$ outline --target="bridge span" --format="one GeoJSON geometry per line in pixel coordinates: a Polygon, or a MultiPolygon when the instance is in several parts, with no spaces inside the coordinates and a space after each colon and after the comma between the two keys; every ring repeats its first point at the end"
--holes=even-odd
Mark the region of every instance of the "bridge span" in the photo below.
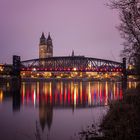
{"type": "Polygon", "coordinates": [[[51,57],[43,59],[33,59],[29,60],[21,61],[21,71],[44,71],[49,72],[58,71],[71,72],[75,71],[80,72],[119,72],[123,73],[124,71],[125,65],[125,61],[121,63],[122,62],[116,62],[114,61],[101,59],[88,57],[80,56],[62,56],[60,57],[51,57]]]}

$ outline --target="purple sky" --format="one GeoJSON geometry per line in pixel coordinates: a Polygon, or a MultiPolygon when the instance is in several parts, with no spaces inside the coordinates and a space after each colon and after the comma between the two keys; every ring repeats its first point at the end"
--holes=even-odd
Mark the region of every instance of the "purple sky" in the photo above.
{"type": "Polygon", "coordinates": [[[123,47],[121,44],[122,40],[116,27],[119,23],[119,20],[117,11],[111,10],[105,5],[108,0],[0,0],[0,63],[11,63],[13,54],[20,55],[22,60],[36,58],[38,58],[38,52],[39,48],[38,46],[40,37],[42,32],[45,32],[46,36],[48,35],[48,32],[50,32],[53,40],[54,50],[54,56],[64,56],[71,55],[72,50],[74,50],[76,55],[83,55],[93,57],[115,60],[116,61],[120,61],[120,56],[119,58],[120,51],[123,47]]]}

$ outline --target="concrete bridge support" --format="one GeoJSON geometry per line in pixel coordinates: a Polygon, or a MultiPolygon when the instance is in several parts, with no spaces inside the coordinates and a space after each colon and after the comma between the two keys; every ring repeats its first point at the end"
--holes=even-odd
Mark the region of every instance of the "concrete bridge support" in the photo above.
{"type": "Polygon", "coordinates": [[[122,88],[125,90],[127,87],[127,76],[126,63],[126,58],[123,58],[123,65],[122,74],[123,72],[122,81],[122,88]]]}

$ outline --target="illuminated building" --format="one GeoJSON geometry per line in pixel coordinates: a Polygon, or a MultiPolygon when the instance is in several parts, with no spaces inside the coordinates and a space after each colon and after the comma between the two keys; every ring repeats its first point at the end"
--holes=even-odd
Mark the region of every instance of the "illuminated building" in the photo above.
{"type": "Polygon", "coordinates": [[[10,75],[12,72],[12,65],[10,64],[0,64],[0,75],[10,75]]]}
{"type": "Polygon", "coordinates": [[[39,57],[40,59],[44,58],[53,57],[53,47],[52,40],[50,36],[50,32],[47,39],[46,38],[43,32],[42,35],[40,39],[39,48],[39,57]]]}

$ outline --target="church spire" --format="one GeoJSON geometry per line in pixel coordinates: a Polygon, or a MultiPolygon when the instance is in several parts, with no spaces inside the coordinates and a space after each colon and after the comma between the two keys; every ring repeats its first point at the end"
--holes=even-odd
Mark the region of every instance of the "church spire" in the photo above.
{"type": "Polygon", "coordinates": [[[47,40],[52,40],[50,34],[50,32],[49,32],[47,40]]]}
{"type": "Polygon", "coordinates": [[[46,45],[46,39],[43,31],[42,34],[40,38],[40,44],[38,45],[46,45]]]}
{"type": "Polygon", "coordinates": [[[42,32],[41,39],[44,39],[45,37],[44,32],[42,32]]]}

